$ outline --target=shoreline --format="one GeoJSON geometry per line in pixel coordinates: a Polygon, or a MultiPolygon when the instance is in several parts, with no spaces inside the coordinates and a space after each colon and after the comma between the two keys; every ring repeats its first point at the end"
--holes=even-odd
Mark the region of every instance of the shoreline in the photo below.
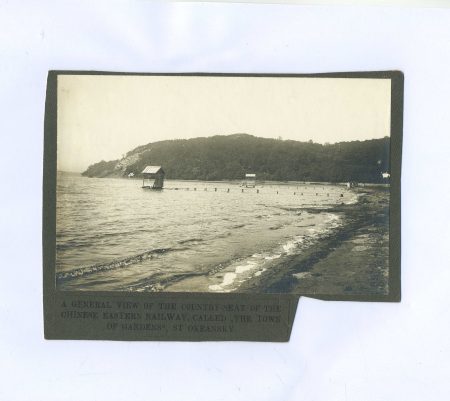
{"type": "MultiPolygon", "coordinates": [[[[285,181],[263,180],[257,181],[257,186],[284,185],[288,186],[291,185],[314,185],[346,186],[347,182],[312,181],[285,181]]],[[[83,175],[81,172],[73,172],[58,170],[58,173],[67,175],[83,177],[89,179],[93,178],[104,179],[110,179],[137,180],[142,180],[142,177],[129,177],[120,175],[96,176],[91,177],[83,175]]],[[[237,179],[207,180],[191,179],[165,178],[165,181],[170,182],[177,181],[186,182],[217,183],[231,183],[238,184],[245,180],[245,178],[237,179]]],[[[356,187],[360,189],[383,188],[389,188],[389,183],[373,182],[360,182],[361,187],[356,187]]]]}
{"type": "Polygon", "coordinates": [[[268,269],[261,275],[245,282],[235,292],[252,293],[286,293],[317,296],[348,295],[384,295],[388,293],[389,257],[389,191],[383,188],[366,188],[355,189],[359,196],[358,203],[351,205],[341,205],[323,210],[308,209],[309,212],[319,213],[324,211],[339,214],[343,220],[343,225],[332,234],[306,249],[299,254],[291,256],[268,269]]]}

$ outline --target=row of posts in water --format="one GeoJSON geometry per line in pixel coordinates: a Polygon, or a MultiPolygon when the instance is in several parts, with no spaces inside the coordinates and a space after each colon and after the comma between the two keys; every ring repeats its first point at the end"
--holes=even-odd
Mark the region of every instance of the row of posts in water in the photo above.
{"type": "MultiPolygon", "coordinates": [[[[188,188],[167,188],[165,189],[176,190],[185,190],[189,191],[190,190],[189,186],[188,188]]],[[[215,187],[213,192],[217,192],[219,188],[215,187]]],[[[261,190],[257,189],[256,189],[256,193],[259,194],[261,190]]],[[[230,188],[227,188],[226,192],[228,193],[230,192],[230,188]]],[[[241,193],[244,193],[244,188],[241,188],[241,193]]],[[[205,186],[204,191],[208,191],[208,188],[206,187],[205,186]]],[[[192,190],[197,191],[197,189],[195,186],[192,190]]],[[[317,196],[320,194],[317,192],[316,191],[315,196],[317,196]]],[[[342,192],[339,197],[343,197],[344,196],[342,192]]],[[[296,193],[294,190],[293,195],[297,195],[297,191],[296,193]]],[[[300,191],[300,195],[304,195],[304,193],[300,191]]],[[[277,189],[276,194],[279,194],[279,192],[277,189]]],[[[327,194],[328,198],[330,195],[328,192],[327,194]]],[[[246,188],[247,190],[250,188],[246,188]]],[[[321,189],[324,190],[324,188],[321,189]]]]}

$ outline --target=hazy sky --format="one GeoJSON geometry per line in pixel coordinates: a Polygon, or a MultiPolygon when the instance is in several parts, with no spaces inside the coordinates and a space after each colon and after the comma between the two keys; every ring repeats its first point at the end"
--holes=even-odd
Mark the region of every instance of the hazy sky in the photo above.
{"type": "Polygon", "coordinates": [[[136,76],[62,75],[58,79],[58,169],[68,171],[84,171],[89,165],[102,160],[117,159],[137,146],[161,140],[244,133],[261,137],[290,139],[323,143],[378,138],[390,135],[390,79],[304,78],[284,78],[136,76]]]}

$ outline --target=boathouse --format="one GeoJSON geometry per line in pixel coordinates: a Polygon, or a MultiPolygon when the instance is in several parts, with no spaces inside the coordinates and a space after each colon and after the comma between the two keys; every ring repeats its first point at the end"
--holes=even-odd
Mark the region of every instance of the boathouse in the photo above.
{"type": "Polygon", "coordinates": [[[162,189],[164,184],[164,179],[165,173],[161,166],[148,166],[142,171],[143,179],[143,183],[142,188],[155,189],[162,189]]]}
{"type": "Polygon", "coordinates": [[[247,173],[246,175],[245,173],[245,186],[247,187],[254,188],[256,185],[256,174],[251,173],[247,173]]]}

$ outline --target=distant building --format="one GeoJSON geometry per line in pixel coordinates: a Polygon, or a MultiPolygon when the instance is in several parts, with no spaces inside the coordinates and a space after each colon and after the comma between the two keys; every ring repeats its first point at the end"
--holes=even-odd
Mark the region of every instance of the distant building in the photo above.
{"type": "Polygon", "coordinates": [[[134,177],[134,173],[132,172],[128,174],[128,178],[130,178],[134,177]]]}
{"type": "Polygon", "coordinates": [[[386,172],[382,173],[383,180],[384,179],[389,179],[390,177],[390,173],[386,172]]]}
{"type": "Polygon", "coordinates": [[[161,166],[148,166],[142,171],[143,179],[143,183],[142,187],[150,189],[162,189],[164,184],[164,179],[165,173],[161,166]]]}
{"type": "Polygon", "coordinates": [[[246,175],[245,173],[245,185],[246,187],[250,187],[254,188],[256,185],[256,174],[251,173],[247,173],[246,175]]]}

